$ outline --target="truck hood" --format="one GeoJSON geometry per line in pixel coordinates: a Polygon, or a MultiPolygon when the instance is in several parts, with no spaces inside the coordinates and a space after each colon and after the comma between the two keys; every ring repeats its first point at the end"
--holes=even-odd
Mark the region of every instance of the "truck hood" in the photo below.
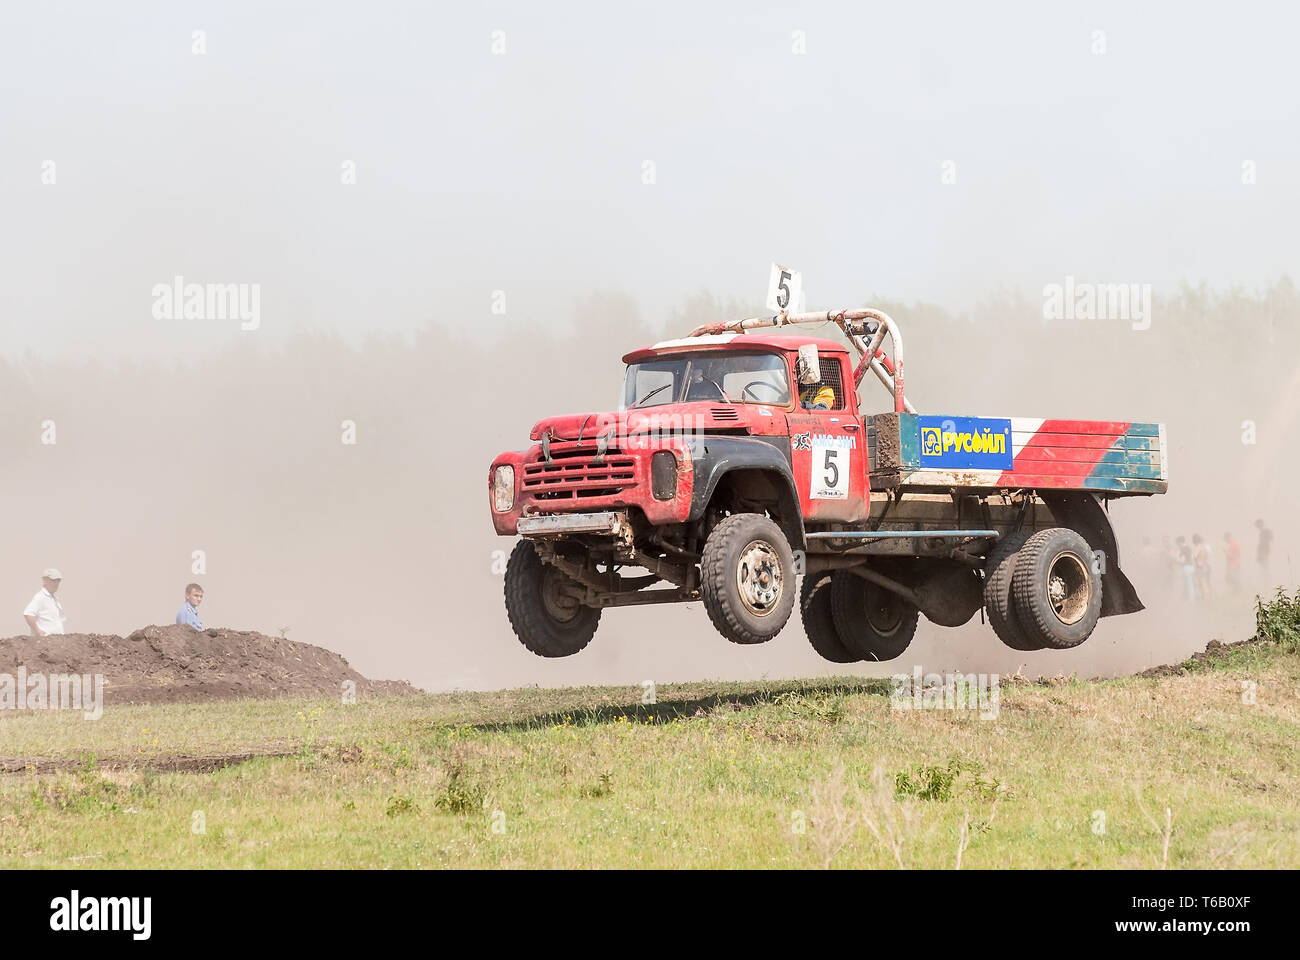
{"type": "MultiPolygon", "coordinates": [[[[530,432],[530,440],[539,441],[545,432],[555,440],[593,440],[598,434],[607,432],[612,428],[621,436],[653,431],[662,433],[674,430],[693,432],[749,430],[749,419],[757,413],[755,405],[729,405],[705,402],[693,402],[681,404],[670,404],[625,411],[613,411],[557,416],[538,421],[530,432]]],[[[783,411],[779,408],[769,408],[770,414],[783,411]]]]}

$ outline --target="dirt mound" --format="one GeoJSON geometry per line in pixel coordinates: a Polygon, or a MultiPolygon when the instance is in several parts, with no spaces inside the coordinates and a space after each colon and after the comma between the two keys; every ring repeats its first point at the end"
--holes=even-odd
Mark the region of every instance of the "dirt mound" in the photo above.
{"type": "MultiPolygon", "coordinates": [[[[1256,636],[1245,640],[1228,643],[1215,639],[1208,642],[1204,651],[1194,653],[1179,663],[1159,665],[1131,674],[1137,678],[1159,678],[1185,675],[1201,667],[1208,666],[1227,657],[1231,652],[1240,648],[1272,644],[1273,641],[1256,636]]],[[[1077,681],[1077,675],[1058,674],[1052,677],[1040,676],[1035,679],[1023,675],[1018,670],[1016,674],[1001,676],[1001,682],[1005,685],[1022,685],[1052,687],[1065,685],[1077,681]]],[[[1095,677],[1101,681],[1107,677],[1095,677]]]]}
{"type": "Polygon", "coordinates": [[[1261,643],[1257,637],[1228,644],[1218,640],[1209,641],[1204,652],[1195,653],[1180,663],[1156,666],[1140,672],[1134,675],[1141,678],[1154,678],[1185,675],[1189,672],[1189,665],[1209,664],[1224,657],[1230,650],[1261,643]]]}
{"type": "Polygon", "coordinates": [[[0,639],[0,673],[16,674],[19,665],[29,674],[103,674],[105,704],[189,702],[295,696],[342,696],[344,681],[353,681],[358,699],[368,696],[409,694],[419,692],[405,681],[371,681],[352,669],[342,656],[309,644],[247,631],[220,629],[195,630],[186,626],[147,626],[125,637],[95,634],[73,634],[45,637],[17,636],[0,639]]]}

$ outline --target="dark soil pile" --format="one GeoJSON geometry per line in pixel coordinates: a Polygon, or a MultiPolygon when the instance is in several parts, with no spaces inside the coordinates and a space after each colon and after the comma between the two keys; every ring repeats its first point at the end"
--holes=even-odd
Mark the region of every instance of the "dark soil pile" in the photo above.
{"type": "Polygon", "coordinates": [[[357,697],[412,694],[419,691],[404,681],[371,681],[352,669],[342,656],[312,645],[253,632],[221,629],[195,630],[186,626],[147,626],[125,637],[95,634],[72,634],[44,637],[18,636],[0,639],[0,673],[16,674],[21,664],[28,674],[103,674],[105,704],[191,702],[250,698],[342,696],[345,680],[354,683],[357,697]]]}
{"type": "Polygon", "coordinates": [[[1228,652],[1234,649],[1259,643],[1259,639],[1253,638],[1248,640],[1226,643],[1216,640],[1209,641],[1204,652],[1194,653],[1182,663],[1156,666],[1140,672],[1136,676],[1142,678],[1154,678],[1185,675],[1190,672],[1189,666],[1207,665],[1225,657],[1228,652]]]}

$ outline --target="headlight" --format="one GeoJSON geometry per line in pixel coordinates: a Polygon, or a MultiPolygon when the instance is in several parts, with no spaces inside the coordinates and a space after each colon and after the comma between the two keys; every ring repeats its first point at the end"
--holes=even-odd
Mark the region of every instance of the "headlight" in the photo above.
{"type": "Polygon", "coordinates": [[[514,468],[509,465],[501,465],[496,468],[493,477],[493,501],[494,509],[498,512],[507,512],[513,507],[515,487],[514,468]]]}
{"type": "Polygon", "coordinates": [[[652,494],[655,499],[662,501],[671,500],[676,494],[678,477],[676,459],[673,453],[668,451],[659,451],[653,454],[651,465],[652,494]]]}

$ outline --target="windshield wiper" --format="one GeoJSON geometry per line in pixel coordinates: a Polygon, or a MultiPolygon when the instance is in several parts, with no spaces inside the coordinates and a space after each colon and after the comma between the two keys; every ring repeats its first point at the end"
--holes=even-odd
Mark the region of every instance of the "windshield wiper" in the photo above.
{"type": "Polygon", "coordinates": [[[653,396],[672,386],[672,383],[668,383],[650,392],[634,403],[630,409],[637,409],[640,405],[653,396]]]}
{"type": "Polygon", "coordinates": [[[709,377],[705,376],[702,378],[708,381],[716,388],[727,403],[733,403],[736,401],[733,401],[722,387],[716,381],[709,377]]]}

